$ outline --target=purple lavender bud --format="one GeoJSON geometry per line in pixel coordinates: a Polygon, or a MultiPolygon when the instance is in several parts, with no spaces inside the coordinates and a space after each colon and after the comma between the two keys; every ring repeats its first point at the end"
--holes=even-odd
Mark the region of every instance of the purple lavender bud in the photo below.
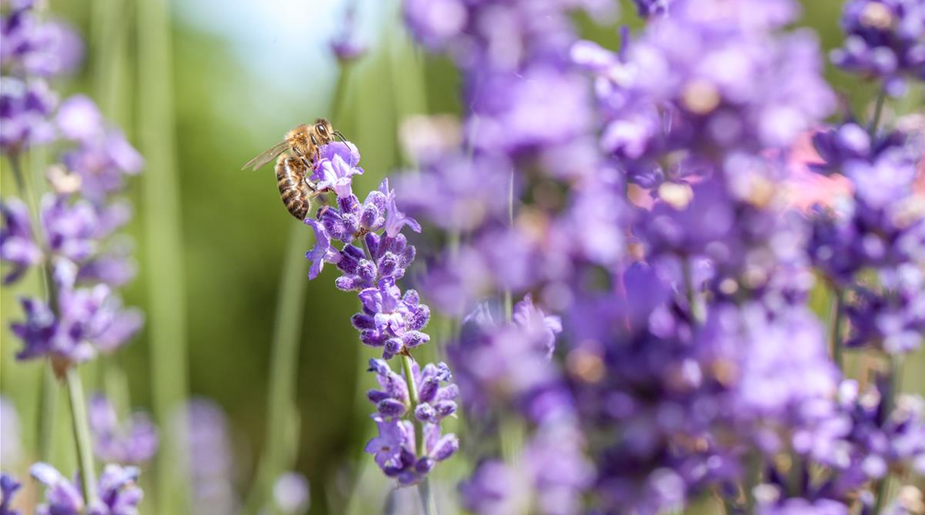
{"type": "Polygon", "coordinates": [[[436,411],[432,405],[426,404],[419,404],[416,408],[414,414],[415,418],[423,422],[436,423],[437,421],[436,415],[437,417],[436,411]]]}
{"type": "Polygon", "coordinates": [[[37,79],[26,82],[16,78],[4,76],[0,78],[0,129],[0,149],[5,154],[16,154],[22,150],[31,146],[50,142],[54,136],[54,130],[52,124],[48,122],[47,117],[57,102],[56,96],[48,88],[44,81],[37,79]]]}
{"type": "Polygon", "coordinates": [[[352,316],[351,319],[352,324],[356,329],[361,330],[370,330],[375,329],[375,323],[373,318],[365,314],[357,313],[352,316]]]}
{"type": "Polygon", "coordinates": [[[453,455],[459,449],[459,439],[454,435],[450,434],[442,437],[431,449],[430,454],[435,461],[442,461],[447,459],[453,455]]]}
{"type": "Polygon", "coordinates": [[[410,350],[429,341],[430,337],[425,333],[418,331],[407,331],[402,335],[401,340],[404,347],[410,350]]]}
{"type": "Polygon", "coordinates": [[[431,403],[434,401],[438,391],[439,385],[439,380],[433,376],[428,377],[424,376],[418,386],[418,394],[421,403],[431,403]]]}
{"type": "Polygon", "coordinates": [[[374,230],[385,221],[380,215],[378,208],[373,204],[367,203],[363,206],[360,218],[360,223],[363,228],[367,230],[374,230]]]}
{"type": "Polygon", "coordinates": [[[428,323],[430,315],[430,310],[428,306],[424,305],[418,305],[417,307],[410,309],[411,313],[408,322],[408,329],[418,331],[422,330],[428,323]]]}
{"type": "Polygon", "coordinates": [[[414,469],[417,474],[424,475],[428,473],[433,469],[436,464],[436,460],[432,458],[428,457],[421,457],[415,464],[414,469]]]}
{"type": "Polygon", "coordinates": [[[378,403],[382,402],[383,400],[391,398],[389,393],[387,392],[376,390],[367,390],[367,399],[371,402],[378,405],[378,403]]]}
{"type": "Polygon", "coordinates": [[[0,515],[18,515],[21,513],[17,510],[13,510],[11,506],[13,496],[23,486],[11,476],[4,473],[0,475],[0,515]]]}
{"type": "Polygon", "coordinates": [[[384,347],[388,336],[377,330],[365,330],[361,331],[360,338],[362,343],[375,348],[384,347]]]}
{"type": "Polygon", "coordinates": [[[343,196],[339,195],[337,199],[338,205],[342,213],[346,214],[356,214],[359,210],[359,202],[356,196],[351,193],[343,196]]]}
{"type": "Polygon", "coordinates": [[[95,453],[103,461],[113,461],[132,464],[139,464],[150,460],[156,452],[159,444],[158,434],[156,428],[145,413],[136,413],[128,420],[123,423],[118,421],[114,407],[104,396],[97,394],[90,398],[88,413],[90,426],[95,438],[95,453]]]}
{"type": "Polygon", "coordinates": [[[0,217],[2,217],[2,227],[0,227],[0,261],[11,264],[11,270],[3,278],[3,284],[10,284],[16,281],[31,267],[41,262],[42,252],[35,240],[27,207],[24,203],[17,199],[14,198],[0,202],[0,217]]]}
{"type": "Polygon", "coordinates": [[[645,18],[657,15],[664,15],[668,13],[671,2],[671,0],[634,0],[639,16],[645,18]]]}
{"type": "Polygon", "coordinates": [[[402,341],[397,338],[391,338],[385,341],[385,345],[383,351],[383,359],[390,359],[400,352],[402,348],[402,341]]]}
{"type": "Polygon", "coordinates": [[[441,420],[456,413],[457,409],[457,404],[453,401],[445,400],[441,400],[433,404],[436,416],[441,420]]]}
{"type": "Polygon", "coordinates": [[[387,277],[397,275],[396,271],[399,265],[397,256],[388,251],[378,261],[379,272],[383,277],[387,277]]]}
{"type": "Polygon", "coordinates": [[[386,399],[379,402],[377,406],[377,411],[384,417],[401,417],[407,410],[407,406],[403,403],[394,399],[386,399]]]}
{"type": "Polygon", "coordinates": [[[358,280],[365,284],[370,284],[374,282],[377,276],[378,269],[376,265],[373,261],[364,259],[360,261],[357,267],[356,274],[358,280]]]}

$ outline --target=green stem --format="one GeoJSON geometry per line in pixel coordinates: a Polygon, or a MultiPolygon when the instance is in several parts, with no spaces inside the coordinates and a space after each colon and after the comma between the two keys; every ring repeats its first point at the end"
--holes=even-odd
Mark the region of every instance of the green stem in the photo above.
{"type": "Polygon", "coordinates": [[[830,314],[829,333],[829,344],[832,351],[833,360],[840,370],[844,371],[842,332],[844,309],[843,311],[844,294],[841,290],[836,288],[833,292],[830,314]]]}
{"type": "Polygon", "coordinates": [[[694,285],[691,258],[687,257],[682,259],[681,263],[683,276],[685,293],[694,322],[701,323],[705,321],[705,316],[704,307],[694,285]]]}
{"type": "Polygon", "coordinates": [[[39,431],[39,440],[38,455],[40,460],[46,462],[51,461],[55,430],[55,423],[58,401],[58,384],[50,363],[46,363],[42,368],[40,383],[39,401],[40,403],[38,411],[39,417],[38,423],[39,431]]]}
{"type": "MultiPolygon", "coordinates": [[[[56,377],[49,362],[42,369],[39,384],[39,403],[37,426],[39,438],[38,453],[39,459],[43,461],[50,461],[54,439],[55,422],[57,409],[58,387],[56,377]]],[[[37,206],[37,202],[32,193],[30,185],[23,173],[18,154],[7,155],[16,182],[19,194],[26,204],[29,210],[34,234],[38,235],[41,222],[37,206]]],[[[53,310],[57,310],[56,293],[52,279],[52,273],[50,265],[45,261],[42,268],[42,279],[45,298],[48,304],[53,310]]]]}
{"type": "Polygon", "coordinates": [[[73,434],[75,441],[80,473],[81,489],[87,506],[91,506],[97,502],[96,479],[89,428],[86,410],[86,404],[81,379],[76,367],[70,366],[65,373],[65,378],[70,405],[73,434]]]}
{"type": "MultiPolygon", "coordinates": [[[[509,173],[508,196],[508,221],[509,225],[513,230],[514,222],[514,171],[512,168],[509,173]]],[[[512,293],[509,289],[505,289],[503,298],[505,318],[507,321],[511,321],[513,310],[513,302],[512,293]]]]}
{"type": "MultiPolygon", "coordinates": [[[[401,359],[403,370],[403,374],[408,388],[411,406],[410,411],[414,426],[415,434],[415,445],[417,456],[420,457],[424,456],[426,452],[423,431],[423,424],[414,415],[416,408],[420,403],[417,386],[415,382],[413,371],[413,358],[407,354],[402,354],[401,359]]],[[[418,486],[418,490],[422,505],[424,509],[425,515],[432,515],[436,513],[433,509],[433,502],[429,484],[425,478],[418,486]]]]}
{"type": "Polygon", "coordinates": [[[143,210],[150,320],[157,322],[148,326],[150,340],[152,401],[155,418],[160,427],[175,427],[175,431],[165,431],[156,466],[156,492],[154,497],[160,513],[187,513],[189,508],[188,499],[189,471],[185,449],[187,424],[184,407],[188,390],[186,317],[181,203],[178,184],[172,74],[172,43],[168,0],[142,0],[137,4],[138,120],[138,131],[141,150],[147,161],[147,169],[143,177],[143,210]]]}
{"type": "MultiPolygon", "coordinates": [[[[887,391],[882,400],[884,417],[889,418],[895,406],[896,399],[902,384],[902,367],[903,359],[901,355],[888,356],[889,362],[889,370],[890,384],[887,391]]],[[[877,488],[875,505],[873,513],[879,514],[886,502],[889,493],[890,477],[889,473],[877,482],[877,488]]]]}
{"type": "Polygon", "coordinates": [[[297,449],[290,448],[290,439],[280,438],[280,430],[290,427],[289,419],[295,408],[295,393],[299,348],[306,292],[307,260],[302,255],[310,240],[302,224],[292,224],[282,272],[278,289],[276,314],[272,345],[271,365],[264,447],[258,468],[256,482],[244,508],[245,513],[256,514],[266,505],[274,482],[283,471],[287,458],[294,458],[297,449]]]}
{"type": "Polygon", "coordinates": [[[756,512],[756,500],[754,494],[755,487],[760,483],[761,477],[762,460],[760,454],[754,450],[748,460],[744,488],[744,493],[746,505],[745,515],[754,515],[756,512]]]}
{"type": "Polygon", "coordinates": [[[870,121],[869,134],[872,136],[876,135],[877,129],[879,128],[886,97],[885,89],[881,88],[878,94],[875,105],[875,109],[871,123],[870,121]]]}

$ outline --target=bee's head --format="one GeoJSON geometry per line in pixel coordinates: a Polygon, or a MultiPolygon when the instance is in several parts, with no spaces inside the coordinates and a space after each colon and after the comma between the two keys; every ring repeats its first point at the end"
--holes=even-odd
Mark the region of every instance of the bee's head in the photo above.
{"type": "Polygon", "coordinates": [[[314,125],[314,132],[318,135],[320,139],[322,144],[326,144],[333,140],[333,136],[334,132],[333,128],[329,121],[325,119],[317,119],[314,125]]]}

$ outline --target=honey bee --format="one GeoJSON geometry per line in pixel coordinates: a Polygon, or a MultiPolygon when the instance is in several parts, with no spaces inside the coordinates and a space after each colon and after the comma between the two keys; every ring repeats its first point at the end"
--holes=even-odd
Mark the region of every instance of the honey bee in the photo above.
{"type": "Polygon", "coordinates": [[[327,120],[319,119],[312,125],[302,124],[287,132],[283,141],[271,147],[246,163],[241,169],[257,170],[277,157],[275,169],[281,199],[290,213],[300,220],[304,220],[310,209],[313,198],[320,193],[308,179],[313,166],[319,157],[319,148],[334,141],[335,137],[344,140],[343,136],[335,130],[327,120]],[[287,150],[291,151],[292,155],[281,155],[287,150]]]}

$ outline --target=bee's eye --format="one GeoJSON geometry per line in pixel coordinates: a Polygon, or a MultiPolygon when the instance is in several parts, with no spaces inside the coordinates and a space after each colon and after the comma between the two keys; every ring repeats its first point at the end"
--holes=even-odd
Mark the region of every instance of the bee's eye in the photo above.
{"type": "Polygon", "coordinates": [[[320,123],[316,125],[316,131],[323,135],[324,134],[328,131],[327,130],[324,124],[320,124],[320,123]]]}

